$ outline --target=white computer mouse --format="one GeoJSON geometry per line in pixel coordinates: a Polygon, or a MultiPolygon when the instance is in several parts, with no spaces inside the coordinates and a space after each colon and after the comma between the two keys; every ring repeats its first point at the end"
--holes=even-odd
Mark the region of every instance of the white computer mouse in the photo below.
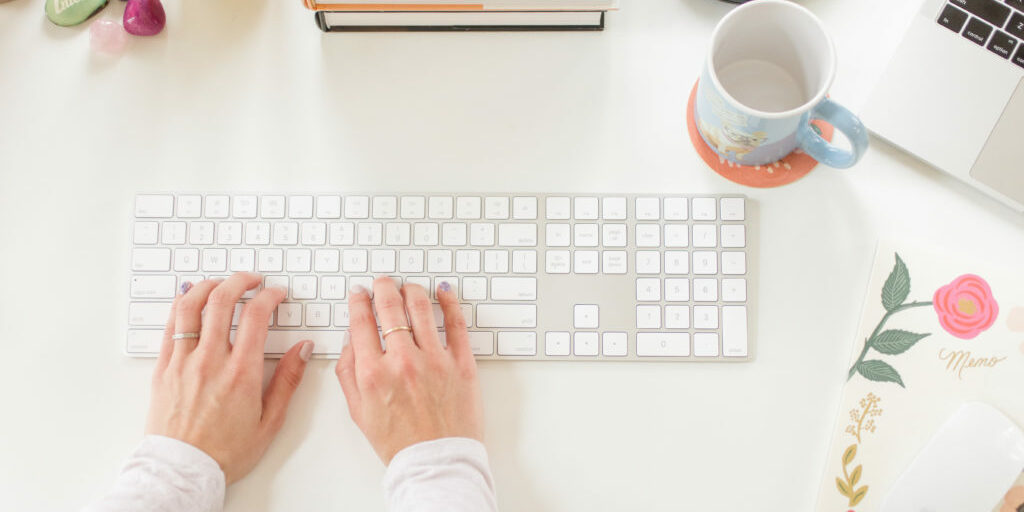
{"type": "Polygon", "coordinates": [[[965,403],[940,429],[897,481],[881,507],[881,512],[991,512],[1024,469],[1024,434],[1013,421],[991,406],[979,402],[965,403]]]}

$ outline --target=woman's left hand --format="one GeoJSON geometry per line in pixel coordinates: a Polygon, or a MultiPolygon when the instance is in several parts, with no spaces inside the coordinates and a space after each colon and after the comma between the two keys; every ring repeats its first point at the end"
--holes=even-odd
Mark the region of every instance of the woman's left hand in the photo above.
{"type": "Polygon", "coordinates": [[[229,338],[235,305],[245,292],[258,286],[262,280],[258,274],[238,273],[223,281],[207,280],[187,289],[175,299],[152,381],[152,397],[146,432],[177,439],[199,448],[219,463],[228,484],[240,479],[252,470],[282,426],[291,397],[301,380],[313,347],[312,341],[303,341],[292,347],[281,359],[265,393],[262,389],[264,350],[270,316],[287,294],[282,288],[265,288],[243,306],[233,347],[229,338]],[[175,333],[198,333],[198,338],[172,339],[175,333]]]}

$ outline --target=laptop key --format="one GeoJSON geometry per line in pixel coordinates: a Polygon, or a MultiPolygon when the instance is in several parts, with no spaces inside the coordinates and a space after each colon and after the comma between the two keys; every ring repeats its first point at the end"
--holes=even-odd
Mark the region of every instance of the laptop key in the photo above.
{"type": "Polygon", "coordinates": [[[957,33],[959,33],[963,27],[968,17],[968,15],[964,12],[951,5],[947,4],[939,16],[937,21],[941,25],[957,33]]]}
{"type": "Polygon", "coordinates": [[[1014,13],[1006,27],[1006,31],[1018,38],[1024,38],[1024,14],[1018,13],[1014,13]]]}
{"type": "Polygon", "coordinates": [[[1024,68],[1024,45],[1020,45],[1015,53],[1011,59],[1013,63],[1023,68],[1024,68]]]}
{"type": "Polygon", "coordinates": [[[1024,0],[1005,0],[1005,3],[1018,10],[1024,11],[1024,0]]]}
{"type": "Polygon", "coordinates": [[[966,38],[979,45],[984,45],[992,31],[994,28],[978,18],[971,18],[966,27],[962,35],[966,38]]]}
{"type": "Polygon", "coordinates": [[[1017,44],[1017,40],[1011,36],[1001,31],[997,30],[991,39],[987,47],[987,49],[1005,59],[1007,59],[1013,52],[1017,44]]]}
{"type": "Polygon", "coordinates": [[[1011,9],[1007,6],[995,0],[950,0],[950,3],[962,8],[970,13],[975,15],[996,26],[1002,27],[1009,16],[1011,9]]]}

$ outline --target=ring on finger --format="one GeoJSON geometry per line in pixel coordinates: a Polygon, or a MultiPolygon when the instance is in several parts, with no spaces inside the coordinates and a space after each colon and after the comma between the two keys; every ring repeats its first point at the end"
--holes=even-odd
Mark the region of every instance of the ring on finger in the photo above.
{"type": "Polygon", "coordinates": [[[382,339],[386,339],[388,335],[398,331],[404,331],[411,332],[413,331],[412,327],[406,325],[398,326],[388,329],[382,333],[382,339]]]}
{"type": "Polygon", "coordinates": [[[177,333],[172,336],[172,340],[194,339],[198,339],[201,335],[197,332],[189,332],[185,333],[177,333]]]}

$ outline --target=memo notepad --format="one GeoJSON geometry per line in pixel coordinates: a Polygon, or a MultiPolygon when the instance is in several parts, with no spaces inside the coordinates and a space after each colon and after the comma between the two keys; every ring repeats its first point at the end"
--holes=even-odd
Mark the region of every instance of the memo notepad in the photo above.
{"type": "MultiPolygon", "coordinates": [[[[1024,426],[1024,275],[1018,270],[996,268],[986,263],[984,254],[958,259],[944,252],[933,252],[916,246],[882,243],[877,251],[857,333],[842,379],[846,379],[819,490],[816,511],[877,511],[896,481],[947,419],[965,402],[983,401],[1005,414],[1019,426],[1024,426]]],[[[1018,478],[1017,483],[990,503],[978,504],[977,511],[1015,512],[1024,502],[1024,478],[1018,478]]]]}

